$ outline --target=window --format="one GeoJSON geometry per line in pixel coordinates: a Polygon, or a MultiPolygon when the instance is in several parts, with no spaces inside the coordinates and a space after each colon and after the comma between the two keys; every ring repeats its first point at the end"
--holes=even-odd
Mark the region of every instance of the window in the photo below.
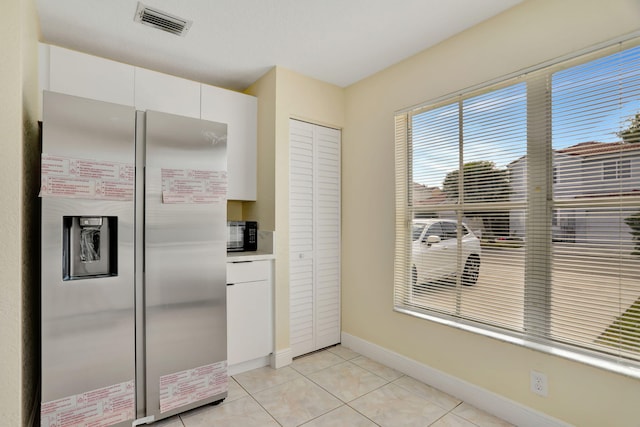
{"type": "Polygon", "coordinates": [[[451,222],[442,222],[441,225],[443,230],[443,234],[445,239],[453,239],[457,238],[457,226],[455,223],[451,222]]]}
{"type": "Polygon", "coordinates": [[[396,242],[394,307],[401,312],[496,336],[538,348],[567,350],[565,354],[615,369],[640,369],[640,141],[640,48],[630,42],[561,62],[396,115],[396,242]]]}
{"type": "Polygon", "coordinates": [[[630,158],[625,160],[619,160],[607,161],[603,162],[603,179],[623,179],[631,177],[631,162],[630,158]]]}
{"type": "Polygon", "coordinates": [[[446,239],[444,232],[440,223],[436,223],[430,226],[429,225],[427,232],[426,231],[425,237],[430,236],[437,236],[442,239],[446,239]]]}

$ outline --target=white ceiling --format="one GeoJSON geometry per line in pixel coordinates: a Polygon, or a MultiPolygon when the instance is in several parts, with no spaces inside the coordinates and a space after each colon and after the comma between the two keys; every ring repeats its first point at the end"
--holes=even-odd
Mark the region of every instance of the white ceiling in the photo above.
{"type": "Polygon", "coordinates": [[[36,0],[44,42],[230,89],[243,90],[275,65],[283,66],[296,72],[344,87],[358,81],[460,32],[517,4],[523,0],[142,0],[143,4],[192,21],[191,29],[184,38],[134,22],[138,0],[36,0]]]}

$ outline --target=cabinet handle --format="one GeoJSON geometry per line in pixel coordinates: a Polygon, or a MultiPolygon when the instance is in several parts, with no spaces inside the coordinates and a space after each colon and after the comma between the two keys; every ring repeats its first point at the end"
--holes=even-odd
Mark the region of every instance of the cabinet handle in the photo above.
{"type": "Polygon", "coordinates": [[[244,261],[232,261],[233,264],[244,263],[250,263],[254,261],[248,260],[244,261]]]}
{"type": "Polygon", "coordinates": [[[226,286],[232,286],[236,284],[233,283],[227,283],[226,286]]]}

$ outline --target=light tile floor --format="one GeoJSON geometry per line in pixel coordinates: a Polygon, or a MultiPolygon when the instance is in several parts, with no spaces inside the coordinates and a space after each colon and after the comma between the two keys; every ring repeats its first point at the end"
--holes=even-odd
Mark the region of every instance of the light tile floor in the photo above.
{"type": "Polygon", "coordinates": [[[295,359],[291,365],[277,370],[267,367],[257,369],[239,374],[230,379],[228,397],[220,405],[202,407],[154,424],[153,427],[290,427],[376,427],[428,426],[439,427],[503,427],[512,425],[504,421],[423,383],[356,353],[345,347],[339,345],[295,359]]]}

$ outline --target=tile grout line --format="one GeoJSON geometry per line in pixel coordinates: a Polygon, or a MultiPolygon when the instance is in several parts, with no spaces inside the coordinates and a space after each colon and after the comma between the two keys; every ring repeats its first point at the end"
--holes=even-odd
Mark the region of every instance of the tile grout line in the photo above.
{"type": "MultiPolygon", "coordinates": [[[[240,387],[246,392],[248,397],[249,397],[258,405],[272,418],[275,423],[282,427],[282,424],[275,418],[273,414],[266,409],[253,395],[253,394],[243,386],[232,376],[230,376],[231,379],[237,383],[239,387],[240,387]]],[[[292,380],[290,380],[285,382],[285,383],[290,381],[292,380]]],[[[265,390],[260,390],[263,391],[265,390]]]]}
{"type": "Polygon", "coordinates": [[[349,403],[362,397],[391,383],[388,380],[370,371],[363,368],[352,362],[337,355],[337,356],[341,357],[344,361],[328,367],[313,372],[307,375],[301,374],[310,381],[336,398],[341,401],[341,405],[312,419],[306,421],[298,426],[299,427],[303,426],[308,423],[338,409],[342,407],[347,407],[354,411],[365,418],[370,421],[377,426],[380,427],[380,425],[375,422],[365,415],[360,412],[356,409],[349,405],[349,403]],[[362,395],[355,398],[348,402],[344,402],[340,397],[336,396],[320,384],[317,383],[311,378],[308,375],[314,374],[338,365],[345,363],[345,362],[349,362],[353,365],[362,369],[388,382],[362,395]]]}
{"type": "MultiPolygon", "coordinates": [[[[355,359],[361,358],[365,360],[370,360],[386,368],[386,366],[366,357],[365,355],[358,354],[350,359],[346,359],[343,357],[328,350],[326,351],[342,359],[342,361],[315,371],[304,373],[295,368],[292,364],[291,367],[293,369],[305,378],[340,401],[341,405],[301,424],[298,427],[310,422],[344,406],[348,407],[368,420],[377,426],[381,426],[373,420],[350,405],[350,403],[370,394],[375,391],[392,383],[400,378],[407,376],[401,372],[399,377],[392,380],[388,379],[369,369],[354,362],[355,359]],[[348,402],[344,402],[340,397],[336,396],[320,384],[317,383],[311,378],[309,376],[344,363],[347,362],[354,366],[359,368],[385,381],[385,383],[367,392],[362,395],[355,398],[348,402]]],[[[411,394],[416,394],[411,391],[399,385],[395,384],[395,385],[411,394]]],[[[321,353],[324,350],[319,350],[310,355],[321,353]]],[[[424,399],[437,406],[441,407],[428,399],[424,399]]],[[[306,355],[298,359],[299,360],[307,356],[306,355]]]]}
{"type": "Polygon", "coordinates": [[[274,421],[278,426],[282,427],[283,425],[276,419],[274,415],[265,408],[253,395],[249,394],[249,397],[261,407],[274,421]]]}
{"type": "MultiPolygon", "coordinates": [[[[381,425],[377,423],[366,415],[362,413],[348,404],[345,405],[347,406],[365,418],[370,421],[377,426],[381,427],[379,426],[381,425]]],[[[355,398],[354,400],[356,400],[355,398]]]]}
{"type": "MultiPolygon", "coordinates": [[[[440,417],[437,419],[432,423],[429,425],[432,426],[436,424],[436,423],[450,414],[455,416],[457,415],[453,414],[453,410],[463,403],[461,400],[460,403],[459,403],[445,413],[440,417]]],[[[466,421],[469,421],[464,418],[462,418],[466,421]]],[[[477,424],[473,423],[471,423],[475,425],[477,424]]]]}
{"type": "MultiPolygon", "coordinates": [[[[328,352],[342,360],[341,362],[330,365],[312,372],[306,373],[304,373],[295,368],[294,364],[293,363],[290,365],[292,369],[299,373],[305,377],[314,373],[319,372],[342,363],[350,361],[341,356],[331,352],[328,349],[327,352],[328,352]]],[[[312,355],[319,354],[320,350],[310,354],[312,355]]],[[[307,356],[303,356],[298,358],[298,361],[302,359],[307,356]]]]}
{"type": "MultiPolygon", "coordinates": [[[[369,391],[364,394],[353,399],[351,401],[355,400],[371,392],[391,383],[391,381],[363,368],[360,368],[367,372],[387,382],[386,383],[378,387],[373,390],[369,391]]],[[[341,400],[341,401],[346,404],[350,402],[345,402],[339,397],[335,395],[329,390],[328,390],[323,386],[315,381],[311,378],[305,375],[305,377],[317,385],[331,394],[335,397],[341,400]]],[[[314,374],[339,365],[345,362],[342,363],[334,365],[325,369],[318,371],[314,372],[314,374]]],[[[359,367],[358,365],[353,364],[354,366],[359,367]]]]}
{"type": "MultiPolygon", "coordinates": [[[[310,375],[327,370],[338,365],[346,363],[356,366],[358,366],[349,359],[346,359],[338,354],[334,353],[329,349],[327,349],[328,352],[338,357],[343,360],[340,362],[307,374],[301,372],[296,370],[298,372],[310,381],[340,401],[341,405],[314,418],[306,421],[298,426],[299,427],[303,426],[308,423],[321,417],[342,407],[348,407],[372,422],[377,426],[379,425],[371,420],[363,414],[362,414],[349,405],[348,402],[344,402],[341,398],[337,396],[315,381],[308,376],[310,375]]],[[[383,378],[385,381],[387,380],[383,378]]]]}
{"type": "MultiPolygon", "coordinates": [[[[335,410],[339,408],[344,405],[344,402],[340,399],[324,389],[323,387],[316,383],[310,378],[305,375],[300,373],[302,376],[302,378],[307,380],[318,387],[327,392],[333,397],[334,397],[340,401],[342,405],[339,406],[321,414],[320,414],[313,418],[305,421],[297,426],[298,427],[310,422],[335,410]]],[[[258,402],[253,395],[250,394],[250,397],[254,399],[278,424],[282,427],[282,424],[278,422],[274,415],[269,412],[268,409],[258,402]]],[[[279,384],[281,385],[295,380],[285,381],[285,383],[279,384]]],[[[294,380],[300,379],[299,377],[294,380]]]]}
{"type": "Polygon", "coordinates": [[[450,414],[456,417],[458,417],[474,425],[474,426],[481,427],[481,426],[461,415],[456,415],[458,414],[453,413],[455,409],[463,405],[465,402],[461,400],[458,404],[451,409],[447,414],[443,415],[443,417],[450,414]]]}
{"type": "MultiPolygon", "coordinates": [[[[401,378],[405,377],[414,379],[416,379],[412,377],[401,372],[401,376],[393,380],[388,380],[363,366],[361,366],[354,362],[351,363],[362,368],[375,375],[388,381],[388,383],[378,388],[378,389],[383,387],[389,384],[392,384],[420,398],[425,400],[434,405],[442,409],[448,411],[441,417],[437,419],[439,419],[454,411],[457,408],[465,402],[461,400],[454,396],[453,397],[460,401],[454,407],[448,410],[440,405],[436,402],[428,398],[417,395],[416,393],[400,384],[394,383],[401,378]]],[[[383,364],[380,363],[363,355],[360,355],[348,361],[350,361],[362,357],[362,358],[370,360],[382,366],[392,369],[383,364]]],[[[471,423],[476,426],[478,425],[471,421],[466,418],[456,414],[452,414],[463,419],[471,423]]],[[[354,401],[369,394],[376,390],[373,390],[351,401],[354,401]]],[[[351,408],[355,410],[355,408],[351,408]]]]}
{"type": "Polygon", "coordinates": [[[301,424],[299,424],[295,427],[301,427],[317,419],[334,411],[344,406],[344,402],[342,402],[343,404],[339,406],[324,413],[318,415],[313,418],[310,419],[305,421],[301,424]]]}
{"type": "MultiPolygon", "coordinates": [[[[278,386],[297,380],[301,378],[305,379],[316,385],[324,390],[320,385],[315,383],[311,378],[295,369],[296,368],[291,367],[294,371],[298,373],[301,377],[291,379],[279,384],[254,392],[257,394],[278,386]]],[[[250,391],[245,388],[237,381],[235,382],[246,391],[249,397],[250,397],[280,426],[283,426],[268,409],[261,404],[250,391]]],[[[326,412],[306,421],[302,424],[298,425],[300,426],[324,415],[334,410],[340,408],[338,407],[326,412]]],[[[338,398],[342,402],[342,401],[338,398]]]]}
{"type": "MultiPolygon", "coordinates": [[[[396,381],[398,379],[402,377],[407,375],[401,372],[380,363],[363,355],[361,355],[351,360],[354,360],[360,358],[360,357],[364,359],[368,360],[386,368],[390,369],[399,373],[400,373],[400,376],[392,380],[387,380],[390,382],[396,381]]],[[[354,362],[351,362],[354,364],[366,370],[371,373],[380,377],[386,380],[388,379],[380,375],[369,369],[354,362]]]]}
{"type": "MultiPolygon", "coordinates": [[[[448,409],[442,406],[433,400],[429,398],[421,396],[414,392],[408,388],[400,384],[396,384],[396,381],[404,377],[406,377],[418,381],[420,381],[408,375],[404,374],[396,380],[390,382],[390,384],[393,384],[414,395],[422,399],[426,400],[432,404],[446,411],[447,411],[445,415],[451,412],[459,406],[465,402],[455,397],[452,397],[459,402],[452,408],[448,409]]],[[[428,384],[420,382],[423,384],[428,385],[428,384]]],[[[465,417],[460,417],[463,418],[465,417]]]]}
{"type": "MultiPolygon", "coordinates": [[[[429,394],[423,395],[420,389],[412,390],[409,382],[397,382],[404,378],[414,378],[358,353],[351,351],[346,357],[331,351],[336,347],[331,347],[295,359],[300,360],[316,354],[320,354],[324,351],[334,357],[318,357],[318,360],[311,360],[308,364],[294,367],[293,363],[287,366],[291,371],[283,375],[284,377],[295,376],[280,383],[252,392],[238,381],[235,376],[229,376],[229,380],[235,382],[246,395],[224,403],[220,406],[230,403],[248,396],[262,409],[277,426],[283,426],[270,411],[257,400],[255,395],[292,382],[300,379],[304,379],[332,397],[338,402],[338,406],[296,425],[300,427],[306,425],[335,411],[341,410],[345,407],[367,420],[376,426],[381,427],[379,424],[352,406],[353,403],[391,384],[408,393],[445,411],[442,415],[428,425],[433,426],[449,415],[457,417],[476,427],[481,425],[461,415],[455,414],[455,410],[465,403],[464,401],[452,396],[458,402],[448,410],[449,405],[442,406],[429,396],[434,397],[429,394]],[[322,372],[346,363],[350,362],[348,366],[361,369],[361,376],[366,372],[384,381],[383,383],[359,396],[353,398],[349,401],[345,401],[310,376],[316,377],[318,381],[322,380],[322,372]],[[354,361],[358,359],[374,362],[373,366],[365,367],[354,361]],[[318,363],[321,367],[325,363],[329,358],[330,365],[314,370],[318,363]],[[390,380],[393,375],[385,374],[396,372],[400,375],[390,380]],[[387,368],[394,372],[377,369],[377,364],[382,368],[387,368]],[[311,368],[310,372],[301,372],[311,368]],[[381,376],[379,372],[383,373],[387,376],[381,376]]],[[[260,375],[256,377],[247,376],[247,384],[262,386],[260,375]]],[[[277,374],[273,376],[269,373],[263,373],[265,377],[265,382],[282,379],[277,374]]],[[[180,414],[178,419],[182,427],[187,427],[185,421],[180,414]]],[[[433,387],[421,381],[415,380],[428,386],[433,387]]]]}
{"type": "MultiPolygon", "coordinates": [[[[352,365],[358,367],[371,374],[387,382],[386,383],[352,400],[355,400],[390,383],[390,381],[356,364],[352,360],[361,356],[359,355],[350,359],[346,359],[339,355],[327,350],[328,352],[342,359],[339,362],[308,373],[301,372],[292,365],[291,368],[292,369],[306,379],[335,398],[340,402],[339,406],[316,416],[298,425],[298,427],[302,426],[334,411],[342,407],[347,407],[353,410],[377,426],[380,426],[368,417],[349,405],[349,402],[344,402],[340,397],[336,396],[320,384],[316,382],[308,376],[348,362],[352,365]]],[[[261,407],[281,426],[282,426],[269,411],[256,400],[253,394],[240,385],[239,381],[236,381],[251,397],[261,407]]],[[[286,381],[278,385],[285,384],[294,380],[293,378],[292,380],[286,381]]],[[[257,393],[267,390],[272,387],[256,392],[257,393]]],[[[321,350],[318,351],[311,354],[317,354],[321,352],[321,350]]]]}
{"type": "MultiPolygon", "coordinates": [[[[263,389],[258,390],[252,393],[246,388],[240,384],[240,382],[234,379],[238,385],[239,385],[249,394],[253,396],[254,393],[260,393],[262,392],[281,385],[295,380],[299,378],[296,377],[285,381],[284,382],[272,385],[263,389]]],[[[301,373],[293,368],[289,365],[278,369],[284,369],[288,368],[293,370],[298,374],[302,376],[304,376],[305,375],[301,373]]],[[[261,368],[256,368],[259,369],[263,369],[261,368]]],[[[269,368],[272,369],[274,368],[269,368]]]]}

